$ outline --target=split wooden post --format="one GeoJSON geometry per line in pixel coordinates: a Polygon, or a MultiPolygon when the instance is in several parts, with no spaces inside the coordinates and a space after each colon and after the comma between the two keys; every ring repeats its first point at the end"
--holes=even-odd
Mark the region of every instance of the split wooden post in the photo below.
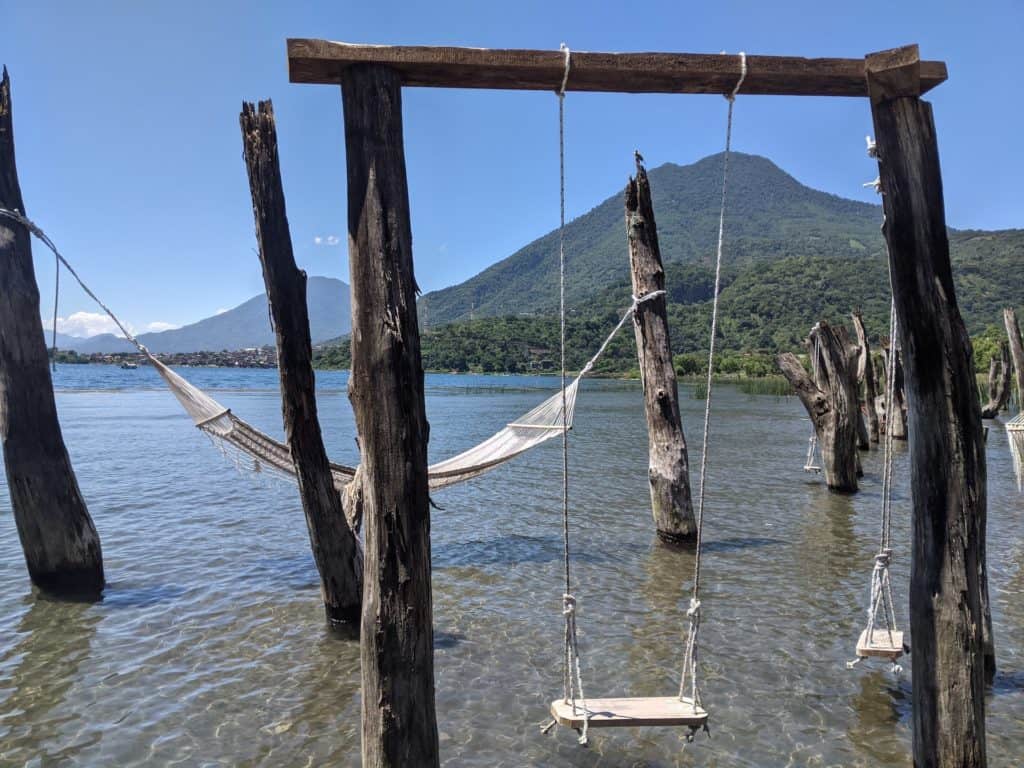
{"type": "Polygon", "coordinates": [[[908,395],[914,543],[910,591],[910,616],[913,644],[913,749],[915,765],[974,768],[986,765],[984,702],[983,603],[986,471],[983,436],[970,341],[958,308],[950,260],[937,144],[931,106],[920,99],[920,64],[916,45],[865,57],[877,149],[894,299],[905,362],[908,395]]]}
{"type": "MultiPolygon", "coordinates": [[[[94,599],[99,597],[105,583],[100,540],[82,496],[61,434],[41,319],[39,294],[33,266],[30,231],[22,224],[0,216],[0,432],[11,503],[30,578],[37,587],[55,596],[94,599]]],[[[25,214],[16,166],[10,81],[5,67],[0,82],[0,207],[25,214]]]]}
{"type": "Polygon", "coordinates": [[[362,763],[365,768],[439,765],[434,687],[429,496],[427,466],[428,425],[425,409],[406,172],[403,146],[400,78],[394,70],[376,63],[346,67],[341,76],[348,179],[348,228],[352,301],[351,374],[348,393],[354,409],[362,457],[366,553],[362,623],[362,763]]]}
{"type": "Polygon", "coordinates": [[[818,374],[814,377],[806,371],[798,358],[791,353],[783,353],[776,358],[780,369],[793,388],[807,411],[816,432],[822,455],[822,467],[829,490],[850,493],[858,490],[859,461],[856,420],[860,417],[851,371],[856,362],[852,359],[857,349],[846,343],[845,336],[822,320],[811,331],[808,341],[812,357],[812,368],[818,374]]]}
{"type": "Polygon", "coordinates": [[[345,515],[340,494],[334,483],[318,419],[306,291],[306,274],[295,264],[280,171],[275,122],[272,103],[267,101],[258,104],[243,103],[240,120],[245,160],[249,179],[260,259],[275,333],[285,435],[295,470],[314,559],[320,575],[322,596],[327,617],[332,622],[358,622],[361,612],[363,558],[359,542],[345,515]]]}
{"type": "Polygon", "coordinates": [[[629,180],[625,193],[625,213],[629,250],[633,295],[638,298],[656,294],[636,305],[633,318],[649,439],[649,480],[652,509],[657,535],[664,541],[676,544],[695,540],[696,526],[691,495],[687,447],[680,416],[677,379],[673,363],[667,316],[664,272],[659,245],[648,176],[638,156],[635,177],[629,180]]]}
{"type": "Polygon", "coordinates": [[[1013,308],[1005,308],[1003,312],[1004,316],[1004,323],[1008,335],[1014,370],[1016,380],[1017,404],[1019,410],[1024,413],[1024,346],[1022,342],[1021,331],[1013,308]]]}
{"type": "Polygon", "coordinates": [[[870,443],[879,443],[880,439],[879,421],[876,406],[877,391],[873,360],[870,345],[864,325],[862,314],[859,310],[851,314],[853,322],[859,350],[857,365],[857,380],[864,388],[864,397],[862,403],[870,443]]]}

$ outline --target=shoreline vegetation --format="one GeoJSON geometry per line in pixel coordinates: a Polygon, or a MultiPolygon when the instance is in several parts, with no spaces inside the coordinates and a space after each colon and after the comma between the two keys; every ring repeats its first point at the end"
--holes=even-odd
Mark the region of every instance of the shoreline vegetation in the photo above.
{"type": "MultiPolygon", "coordinates": [[[[550,343],[532,343],[489,333],[473,334],[464,322],[423,332],[423,362],[426,373],[557,376],[557,347],[550,343]]],[[[776,351],[727,351],[718,353],[714,383],[733,383],[744,393],[783,396],[792,395],[792,389],[776,367],[776,351]]],[[[276,369],[276,354],[273,346],[232,351],[176,353],[162,353],[155,356],[166,364],[175,367],[236,368],[276,369]]],[[[610,345],[590,376],[603,379],[636,380],[640,378],[633,336],[626,328],[610,345]]],[[[574,376],[586,361],[586,356],[601,343],[597,336],[607,330],[598,323],[576,321],[567,328],[569,374],[574,376]]],[[[694,386],[689,395],[699,399],[705,398],[707,352],[684,352],[672,356],[680,384],[694,386]]],[[[979,390],[983,392],[987,382],[988,360],[998,354],[998,346],[1004,335],[1003,329],[993,323],[972,339],[979,390]]],[[[313,347],[313,365],[316,370],[348,370],[350,365],[348,339],[340,339],[313,347]]],[[[130,361],[145,365],[145,360],[137,353],[99,353],[85,354],[57,349],[56,361],[63,364],[100,364],[117,365],[130,361]]],[[[806,365],[806,350],[795,350],[806,365]]]]}

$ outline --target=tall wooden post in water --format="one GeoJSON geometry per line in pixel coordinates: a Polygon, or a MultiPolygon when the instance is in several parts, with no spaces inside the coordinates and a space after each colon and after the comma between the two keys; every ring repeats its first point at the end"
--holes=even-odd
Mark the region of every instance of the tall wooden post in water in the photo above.
{"type": "Polygon", "coordinates": [[[972,768],[986,765],[982,588],[986,513],[986,468],[983,436],[970,341],[957,305],[950,262],[937,143],[930,104],[921,100],[920,65],[916,46],[867,56],[866,71],[877,146],[893,290],[906,369],[913,510],[913,559],[911,571],[910,610],[913,645],[913,745],[915,765],[972,768]]]}
{"type": "Polygon", "coordinates": [[[306,291],[306,274],[295,264],[287,216],[277,148],[277,137],[272,104],[268,101],[255,106],[244,103],[240,117],[244,154],[249,178],[260,258],[275,332],[285,434],[295,468],[313,554],[321,580],[321,592],[328,620],[335,622],[356,622],[361,614],[363,556],[358,539],[346,519],[340,493],[334,485],[318,419],[306,291]]]}
{"type": "Polygon", "coordinates": [[[407,182],[403,147],[400,78],[396,71],[379,63],[348,66],[341,74],[348,176],[348,233],[352,298],[351,371],[349,395],[354,409],[362,456],[366,554],[362,623],[362,758],[365,768],[439,765],[434,693],[429,494],[427,470],[428,423],[426,417],[412,253],[407,182]]]}
{"type": "Polygon", "coordinates": [[[666,310],[665,279],[647,173],[637,155],[636,177],[629,180],[625,193],[626,225],[628,240],[633,293],[637,298],[657,293],[636,306],[633,319],[649,437],[649,481],[652,509],[657,535],[666,542],[679,543],[696,540],[696,526],[690,488],[687,446],[681,423],[676,375],[672,357],[666,310]]]}
{"type": "MultiPolygon", "coordinates": [[[[41,320],[39,294],[34,273],[29,229],[23,225],[0,215],[0,437],[13,512],[30,577],[38,587],[57,596],[98,597],[105,584],[100,540],[82,496],[63,440],[57,414],[41,320]]],[[[0,84],[0,208],[25,213],[16,167],[10,81],[5,67],[0,84]]]]}

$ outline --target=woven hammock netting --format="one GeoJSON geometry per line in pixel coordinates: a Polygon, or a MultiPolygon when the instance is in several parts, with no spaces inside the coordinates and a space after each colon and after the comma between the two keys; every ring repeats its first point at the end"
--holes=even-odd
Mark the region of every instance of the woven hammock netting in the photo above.
{"type": "MultiPolygon", "coordinates": [[[[294,480],[296,474],[288,447],[249,424],[151,355],[143,352],[194,422],[240,470],[263,472],[294,480]]],[[[430,489],[435,490],[475,478],[562,433],[563,429],[561,390],[483,442],[453,457],[430,466],[428,471],[430,489]]],[[[356,468],[331,462],[331,469],[334,485],[340,492],[355,477],[356,468]]],[[[566,389],[566,424],[571,427],[582,372],[566,389]]]]}

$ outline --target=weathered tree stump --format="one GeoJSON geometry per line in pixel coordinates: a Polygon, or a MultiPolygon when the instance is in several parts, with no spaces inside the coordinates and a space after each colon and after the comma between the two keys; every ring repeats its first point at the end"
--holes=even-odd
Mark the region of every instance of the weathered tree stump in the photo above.
{"type": "Polygon", "coordinates": [[[359,541],[347,522],[340,494],[334,485],[318,419],[306,292],[306,274],[295,264],[280,171],[273,106],[268,100],[257,107],[250,103],[243,104],[240,121],[245,159],[249,178],[260,258],[275,333],[285,435],[294,464],[313,555],[320,576],[322,597],[328,619],[333,622],[356,622],[361,614],[363,556],[359,541]]]}
{"type": "Polygon", "coordinates": [[[403,141],[400,76],[387,66],[369,64],[349,66],[341,73],[348,181],[348,226],[352,303],[350,399],[354,408],[362,458],[366,553],[362,623],[362,765],[366,768],[439,765],[434,691],[430,528],[427,464],[428,423],[426,419],[403,141]]]}
{"type": "Polygon", "coordinates": [[[680,416],[677,380],[672,357],[667,317],[667,301],[664,293],[665,279],[647,173],[638,157],[636,163],[636,177],[629,180],[625,193],[625,212],[633,293],[638,298],[662,292],[636,305],[633,318],[649,439],[649,481],[652,510],[657,535],[664,541],[676,544],[695,540],[696,526],[691,495],[687,447],[680,416]]]}
{"type": "Polygon", "coordinates": [[[857,381],[863,392],[861,403],[868,433],[868,438],[871,443],[879,443],[880,439],[879,421],[876,406],[877,395],[876,382],[873,360],[869,342],[863,322],[862,313],[858,310],[851,315],[853,321],[859,352],[857,362],[857,381]]]}
{"type": "Polygon", "coordinates": [[[910,610],[913,645],[913,748],[915,765],[975,768],[985,765],[983,598],[985,576],[986,478],[985,451],[969,335],[959,312],[949,254],[937,144],[930,105],[920,99],[918,46],[867,56],[866,68],[876,139],[892,284],[902,348],[905,354],[914,539],[910,592],[910,610]]]}
{"type": "MultiPolygon", "coordinates": [[[[62,436],[56,408],[48,357],[41,321],[39,294],[33,267],[30,232],[24,225],[0,216],[0,434],[11,503],[30,578],[39,589],[56,596],[83,599],[98,599],[105,583],[100,540],[82,496],[62,436]]],[[[10,81],[5,67],[0,82],[0,208],[26,213],[16,169],[10,81]]]]}
{"type": "Polygon", "coordinates": [[[827,485],[831,490],[848,493],[857,491],[859,462],[857,446],[857,423],[859,412],[853,381],[855,347],[848,346],[843,335],[822,320],[812,330],[808,339],[812,358],[812,374],[808,374],[798,358],[791,353],[783,353],[776,358],[780,369],[793,388],[807,411],[816,432],[822,455],[822,467],[827,485]]]}
{"type": "Polygon", "coordinates": [[[1000,344],[1000,358],[991,358],[988,376],[988,385],[989,397],[988,401],[982,408],[981,414],[983,419],[993,419],[1007,407],[1011,392],[1011,368],[1009,346],[1005,341],[1000,344]]]}
{"type": "Polygon", "coordinates": [[[1009,340],[1009,344],[1012,355],[1017,395],[1017,407],[1024,413],[1024,346],[1022,342],[1021,331],[1013,308],[1004,308],[1004,322],[1009,340]]]}
{"type": "Polygon", "coordinates": [[[884,380],[887,386],[889,379],[889,365],[895,365],[895,370],[893,374],[893,390],[891,399],[892,413],[887,412],[887,391],[882,394],[882,411],[884,415],[884,428],[887,433],[891,428],[893,438],[899,440],[907,440],[907,415],[908,409],[905,391],[902,355],[899,349],[893,350],[892,341],[887,339],[882,339],[883,369],[884,380]]]}

